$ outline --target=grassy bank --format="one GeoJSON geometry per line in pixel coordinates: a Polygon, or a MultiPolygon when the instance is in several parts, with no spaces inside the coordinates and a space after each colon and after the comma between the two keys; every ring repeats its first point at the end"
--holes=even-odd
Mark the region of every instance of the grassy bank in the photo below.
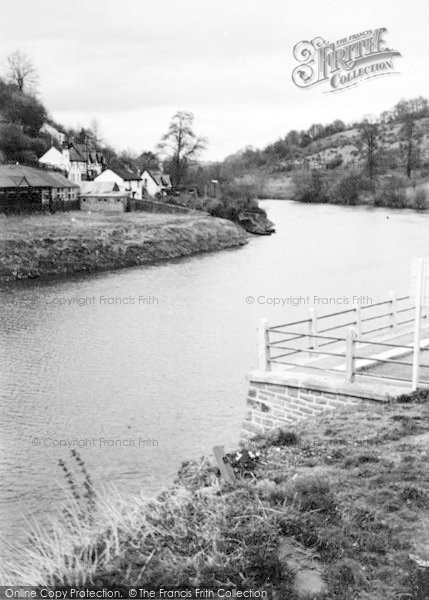
{"type": "Polygon", "coordinates": [[[258,197],[261,199],[277,199],[281,200],[286,199],[292,199],[295,191],[295,187],[290,173],[272,173],[264,176],[261,183],[259,184],[258,197]]]}
{"type": "Polygon", "coordinates": [[[247,174],[244,180],[255,187],[259,199],[286,199],[309,203],[325,203],[343,205],[362,205],[393,208],[407,208],[422,211],[429,209],[429,182],[427,178],[409,179],[397,170],[388,171],[382,175],[376,175],[371,181],[364,172],[351,169],[347,170],[339,169],[311,169],[285,172],[281,173],[266,173],[259,171],[247,174]]]}
{"type": "Polygon", "coordinates": [[[48,530],[36,532],[29,546],[15,549],[15,561],[4,566],[3,583],[71,585],[95,584],[105,586],[135,585],[232,586],[279,589],[278,599],[312,598],[319,600],[386,600],[416,598],[416,572],[409,554],[428,560],[429,477],[427,471],[429,431],[429,395],[425,393],[399,403],[362,405],[354,409],[339,410],[302,423],[292,431],[275,430],[254,441],[251,449],[260,456],[254,459],[249,455],[236,464],[237,486],[231,487],[220,480],[215,466],[207,459],[182,465],[175,486],[153,499],[136,498],[107,503],[97,498],[79,455],[72,456],[68,465],[61,464],[72,494],[72,504],[48,530]]]}
{"type": "Polygon", "coordinates": [[[394,170],[382,175],[376,175],[371,179],[362,171],[339,171],[313,170],[293,173],[293,181],[296,188],[292,199],[307,203],[326,203],[344,205],[364,205],[402,209],[407,208],[422,211],[429,209],[429,200],[428,181],[423,179],[415,182],[394,170]]]}
{"type": "Polygon", "coordinates": [[[0,217],[0,280],[39,278],[105,270],[152,263],[158,261],[186,256],[199,252],[212,251],[245,244],[247,239],[246,233],[230,221],[197,214],[181,215],[137,213],[115,214],[90,214],[77,211],[64,213],[0,217]]]}

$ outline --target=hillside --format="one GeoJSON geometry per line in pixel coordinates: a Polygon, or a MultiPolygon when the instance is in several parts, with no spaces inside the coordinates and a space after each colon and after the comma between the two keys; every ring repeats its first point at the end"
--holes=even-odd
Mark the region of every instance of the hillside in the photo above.
{"type": "Polygon", "coordinates": [[[420,97],[408,100],[401,100],[389,111],[385,111],[378,116],[372,115],[348,125],[338,119],[329,124],[314,123],[306,130],[293,130],[261,150],[249,146],[228,157],[221,163],[206,168],[208,175],[221,181],[231,179],[253,185],[257,196],[261,198],[286,198],[295,197],[290,178],[297,172],[305,179],[303,192],[296,199],[313,202],[329,202],[349,204],[365,203],[399,207],[411,206],[420,210],[425,204],[424,197],[408,199],[407,187],[421,184],[429,175],[429,105],[427,99],[420,97]],[[325,179],[323,172],[329,175],[328,189],[321,193],[322,181],[311,182],[312,173],[317,170],[321,173],[316,179],[325,179]],[[400,198],[392,198],[391,190],[400,190],[400,198]],[[371,202],[363,197],[369,190],[372,196],[371,202]],[[316,189],[307,194],[307,189],[312,187],[314,182],[316,189]],[[331,187],[343,187],[339,194],[331,187]],[[340,201],[344,190],[348,198],[340,201]]]}
{"type": "Polygon", "coordinates": [[[0,79],[0,162],[17,161],[28,164],[35,164],[38,158],[49,146],[49,136],[40,133],[40,129],[47,118],[47,112],[42,103],[34,96],[18,89],[15,85],[6,83],[0,79]]]}
{"type": "MultiPolygon", "coordinates": [[[[342,163],[357,162],[365,162],[365,154],[364,150],[358,142],[360,136],[357,128],[352,128],[343,132],[328,136],[320,140],[311,143],[306,147],[304,155],[309,162],[309,166],[312,167],[322,164],[327,165],[334,159],[341,157],[342,163]]],[[[400,136],[401,123],[386,123],[381,126],[377,149],[380,155],[386,157],[390,154],[397,154],[400,150],[401,143],[400,136]]],[[[421,157],[425,159],[429,158],[429,117],[423,117],[416,120],[416,131],[421,137],[419,144],[421,157]]]]}
{"type": "MultiPolygon", "coordinates": [[[[28,91],[19,89],[14,83],[7,83],[0,78],[0,163],[18,162],[22,164],[39,166],[38,159],[53,145],[61,147],[61,139],[68,143],[74,142],[87,144],[91,149],[95,149],[101,153],[110,167],[128,170],[137,168],[136,161],[126,152],[118,152],[100,139],[97,131],[91,127],[78,129],[64,127],[56,122],[49,113],[48,109],[39,97],[28,91]]],[[[147,153],[153,158],[152,153],[147,153]]]]}

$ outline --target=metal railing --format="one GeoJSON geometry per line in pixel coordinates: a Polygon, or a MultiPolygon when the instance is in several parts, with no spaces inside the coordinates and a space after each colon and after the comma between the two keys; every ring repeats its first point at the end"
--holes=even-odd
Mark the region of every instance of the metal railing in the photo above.
{"type": "MultiPolygon", "coordinates": [[[[414,347],[409,343],[397,343],[389,340],[412,332],[415,315],[415,308],[409,296],[397,297],[392,291],[389,300],[365,305],[358,305],[353,308],[317,316],[315,309],[309,309],[309,318],[270,327],[266,320],[262,320],[259,329],[259,370],[271,370],[273,365],[282,365],[288,367],[299,366],[318,371],[344,372],[345,381],[349,383],[353,382],[357,373],[366,377],[374,377],[402,381],[410,381],[412,377],[385,376],[368,372],[369,367],[385,364],[412,367],[414,363],[398,359],[412,353],[414,347]],[[384,351],[379,354],[375,353],[378,348],[384,351]]],[[[428,314],[423,314],[422,319],[423,324],[428,323],[428,314]]],[[[429,365],[420,364],[420,368],[429,369],[429,365]]]]}

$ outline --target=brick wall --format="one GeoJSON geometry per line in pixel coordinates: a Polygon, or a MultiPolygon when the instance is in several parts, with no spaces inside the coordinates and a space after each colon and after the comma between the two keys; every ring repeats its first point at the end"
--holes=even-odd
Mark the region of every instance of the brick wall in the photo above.
{"type": "Polygon", "coordinates": [[[251,380],[247,400],[247,411],[245,421],[242,428],[242,438],[246,439],[254,435],[278,426],[290,425],[302,419],[318,415],[323,411],[345,406],[350,406],[363,401],[365,399],[356,396],[319,389],[314,389],[308,385],[286,385],[256,382],[251,380]]]}

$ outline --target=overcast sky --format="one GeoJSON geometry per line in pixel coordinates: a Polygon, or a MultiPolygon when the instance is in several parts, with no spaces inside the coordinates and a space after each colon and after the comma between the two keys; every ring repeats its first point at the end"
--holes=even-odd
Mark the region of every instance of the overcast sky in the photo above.
{"type": "Polygon", "coordinates": [[[1,20],[0,56],[3,60],[12,51],[20,49],[32,58],[40,74],[40,96],[55,119],[69,126],[88,126],[94,117],[99,121],[103,138],[118,149],[153,150],[176,110],[191,110],[195,115],[195,130],[209,139],[209,146],[202,159],[221,159],[247,145],[261,147],[285,135],[288,130],[307,128],[314,122],[326,123],[337,118],[349,121],[390,108],[402,97],[429,96],[429,55],[427,36],[429,17],[429,0],[378,0],[305,2],[299,0],[77,0],[60,2],[52,0],[0,0],[1,20]],[[304,90],[296,87],[290,78],[296,63],[291,52],[297,42],[319,36],[331,41],[377,27],[387,27],[386,43],[403,54],[394,63],[400,74],[371,79],[347,91],[327,93],[324,85],[304,90]]]}

